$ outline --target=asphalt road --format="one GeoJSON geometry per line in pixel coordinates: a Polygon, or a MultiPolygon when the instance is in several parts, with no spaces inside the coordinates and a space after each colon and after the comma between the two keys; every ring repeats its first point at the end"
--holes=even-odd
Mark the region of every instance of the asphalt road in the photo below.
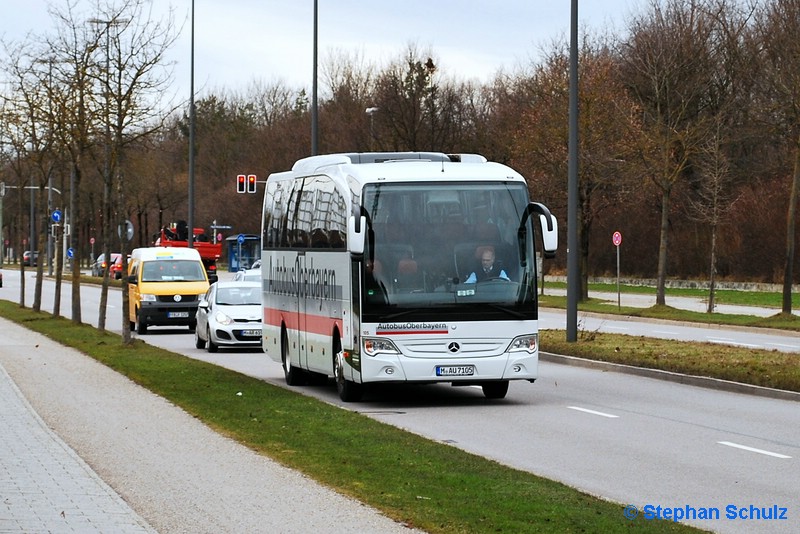
{"type": "MultiPolygon", "coordinates": [[[[770,399],[599,370],[542,362],[537,383],[513,383],[505,401],[487,401],[478,388],[453,388],[445,385],[389,388],[368,394],[364,402],[342,406],[419,434],[567,484],[602,497],[635,506],[642,513],[668,509],[699,517],[689,523],[720,532],[795,532],[800,530],[800,431],[800,411],[797,402],[770,399]],[[780,515],[785,507],[785,519],[752,519],[755,514],[780,515]],[[703,512],[713,514],[717,509],[720,519],[710,521],[701,519],[703,512]]],[[[193,338],[186,329],[155,328],[144,338],[148,342],[284,386],[281,368],[261,352],[224,352],[209,354],[194,348],[193,338]]],[[[685,340],[701,334],[721,340],[742,333],[744,341],[733,340],[732,344],[753,343],[755,333],[715,329],[642,323],[642,335],[655,335],[662,330],[685,340]]],[[[333,385],[297,388],[301,392],[336,405],[341,405],[333,385]]],[[[84,286],[83,321],[90,322],[96,313],[99,290],[84,286]]],[[[121,329],[118,293],[110,292],[108,329],[121,329]]],[[[775,333],[757,341],[796,347],[797,337],[775,333]]],[[[631,321],[599,318],[598,328],[636,328],[631,321]]],[[[546,312],[541,323],[564,321],[557,312],[546,312]]],[[[6,289],[14,287],[13,277],[7,275],[2,298],[9,298],[6,289]]],[[[68,289],[66,285],[62,310],[68,312],[68,289]]]]}

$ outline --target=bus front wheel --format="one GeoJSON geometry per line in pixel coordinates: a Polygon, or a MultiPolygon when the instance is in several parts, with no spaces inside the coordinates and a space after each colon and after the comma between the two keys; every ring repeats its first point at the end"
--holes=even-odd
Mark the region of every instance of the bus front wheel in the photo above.
{"type": "Polygon", "coordinates": [[[504,381],[486,382],[482,384],[482,389],[485,397],[489,399],[501,399],[505,398],[509,387],[509,381],[505,380],[504,381]]]}
{"type": "Polygon", "coordinates": [[[341,400],[345,402],[356,402],[360,401],[363,395],[363,385],[346,379],[344,371],[344,353],[337,340],[334,350],[334,372],[337,390],[341,400]]]}

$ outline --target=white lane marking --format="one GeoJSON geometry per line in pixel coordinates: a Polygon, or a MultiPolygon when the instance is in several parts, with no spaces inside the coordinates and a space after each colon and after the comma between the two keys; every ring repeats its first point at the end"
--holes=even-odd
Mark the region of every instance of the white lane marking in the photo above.
{"type": "Polygon", "coordinates": [[[719,338],[707,338],[708,342],[719,344],[724,344],[734,346],[738,346],[748,348],[760,348],[761,345],[737,342],[731,339],[719,338]]]}
{"type": "Polygon", "coordinates": [[[744,450],[761,454],[783,459],[791,459],[791,456],[789,456],[773,452],[755,448],[731,442],[725,441],[720,441],[716,443],[723,445],[744,450]]]}
{"type": "Polygon", "coordinates": [[[600,416],[608,418],[618,418],[618,415],[609,414],[597,411],[579,407],[573,406],[568,406],[568,408],[573,410],[580,411],[586,413],[600,416]]]}
{"type": "Polygon", "coordinates": [[[672,331],[667,331],[657,330],[653,330],[653,333],[659,334],[670,335],[678,335],[679,333],[680,332],[672,331]]]}
{"type": "Polygon", "coordinates": [[[630,329],[627,327],[620,326],[608,325],[606,328],[610,330],[617,330],[626,331],[630,329]]]}

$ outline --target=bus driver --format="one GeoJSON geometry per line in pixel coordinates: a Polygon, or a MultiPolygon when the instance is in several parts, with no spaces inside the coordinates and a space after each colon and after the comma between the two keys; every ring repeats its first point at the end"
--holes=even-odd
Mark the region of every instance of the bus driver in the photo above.
{"type": "Polygon", "coordinates": [[[485,247],[481,254],[481,268],[471,273],[465,281],[465,283],[473,283],[493,279],[498,279],[510,280],[504,270],[495,265],[495,253],[493,249],[489,247],[485,247]]]}

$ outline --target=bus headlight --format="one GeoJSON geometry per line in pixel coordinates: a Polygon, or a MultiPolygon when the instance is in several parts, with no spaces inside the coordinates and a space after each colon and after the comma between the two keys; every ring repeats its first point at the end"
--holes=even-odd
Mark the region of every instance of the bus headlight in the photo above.
{"type": "Polygon", "coordinates": [[[362,339],[364,351],[368,356],[374,356],[379,353],[400,354],[400,352],[392,341],[382,338],[364,338],[362,339]]]}
{"type": "Polygon", "coordinates": [[[535,353],[537,351],[538,341],[538,334],[530,334],[528,335],[520,336],[514,339],[509,346],[508,352],[527,352],[531,354],[535,353]]]}

